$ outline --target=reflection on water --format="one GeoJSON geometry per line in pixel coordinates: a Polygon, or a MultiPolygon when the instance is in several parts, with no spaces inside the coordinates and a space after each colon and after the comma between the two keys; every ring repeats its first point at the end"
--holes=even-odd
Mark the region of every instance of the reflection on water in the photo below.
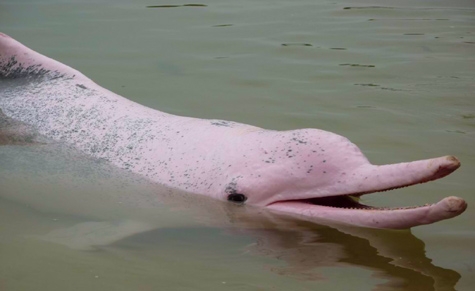
{"type": "Polygon", "coordinates": [[[362,230],[352,230],[349,234],[330,228],[325,228],[317,231],[313,230],[303,231],[276,232],[265,230],[265,235],[259,236],[261,239],[256,247],[260,251],[285,260],[290,266],[278,269],[281,274],[290,275],[312,279],[319,277],[317,268],[321,267],[350,265],[367,268],[374,272],[373,276],[384,279],[385,283],[376,285],[374,290],[399,290],[403,288],[407,290],[453,290],[460,276],[457,272],[435,266],[431,262],[425,255],[424,243],[408,232],[391,233],[382,231],[376,231],[372,234],[362,230]],[[402,243],[406,247],[401,247],[402,243]]]}
{"type": "MultiPolygon", "coordinates": [[[[471,205],[475,202],[473,194],[475,109],[473,101],[474,83],[474,4],[472,0],[428,0],[264,1],[209,1],[192,4],[174,1],[82,0],[11,0],[0,3],[0,29],[33,48],[80,70],[103,86],[145,105],[175,114],[239,121],[271,129],[287,129],[315,127],[338,133],[357,143],[374,163],[390,163],[454,154],[462,161],[462,169],[438,182],[367,197],[369,204],[382,205],[425,204],[449,195],[462,196],[471,205]]],[[[23,125],[4,119],[0,124],[0,290],[86,290],[352,290],[471,290],[475,282],[474,226],[475,214],[470,208],[459,218],[407,231],[388,231],[313,225],[245,207],[240,208],[173,191],[147,182],[43,140],[23,125]]]]}
{"type": "MultiPolygon", "coordinates": [[[[262,255],[284,261],[285,266],[272,266],[270,270],[281,275],[290,276],[305,280],[324,280],[325,276],[319,273],[319,268],[332,267],[343,268],[349,266],[361,267],[369,269],[375,278],[383,279],[384,283],[376,285],[373,290],[455,290],[455,286],[460,277],[457,272],[436,266],[426,257],[423,242],[407,231],[388,231],[348,228],[340,229],[309,224],[269,215],[266,222],[260,214],[251,220],[247,226],[240,222],[225,231],[238,235],[251,235],[255,242],[248,248],[255,254],[262,255]],[[259,228],[255,228],[257,220],[261,224],[259,228]]],[[[205,229],[186,229],[184,233],[175,229],[159,229],[133,236],[113,244],[112,247],[136,251],[135,255],[148,256],[155,251],[156,247],[167,243],[176,244],[183,240],[209,244],[214,238],[219,236],[219,230],[203,228],[205,229]]]]}

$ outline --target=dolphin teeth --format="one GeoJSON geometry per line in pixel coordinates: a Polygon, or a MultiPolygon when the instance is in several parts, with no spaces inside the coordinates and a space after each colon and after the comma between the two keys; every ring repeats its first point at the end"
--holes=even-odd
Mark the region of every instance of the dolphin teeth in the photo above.
{"type": "Polygon", "coordinates": [[[423,205],[415,206],[410,206],[390,207],[382,206],[382,207],[366,205],[358,202],[360,196],[346,195],[342,195],[340,196],[336,196],[313,198],[299,201],[308,204],[341,209],[356,210],[379,211],[405,210],[431,206],[435,204],[427,203],[423,205]]]}

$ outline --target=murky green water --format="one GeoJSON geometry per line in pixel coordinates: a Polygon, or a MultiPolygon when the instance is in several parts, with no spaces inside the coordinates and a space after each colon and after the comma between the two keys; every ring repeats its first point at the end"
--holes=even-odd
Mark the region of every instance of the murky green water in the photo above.
{"type": "Polygon", "coordinates": [[[78,69],[106,88],[148,106],[179,115],[233,120],[272,129],[315,127],[338,133],[354,141],[374,163],[390,163],[453,154],[461,160],[462,166],[456,173],[439,181],[366,197],[367,203],[381,205],[417,205],[454,195],[466,198],[469,209],[461,217],[408,231],[367,230],[355,228],[333,228],[299,222],[250,209],[238,208],[156,186],[103,164],[90,160],[59,145],[0,145],[0,290],[472,290],[475,283],[475,222],[473,176],[475,172],[475,4],[472,0],[356,1],[295,0],[291,1],[202,1],[194,3],[176,1],[76,0],[5,0],[0,3],[0,30],[38,51],[78,69]]]}

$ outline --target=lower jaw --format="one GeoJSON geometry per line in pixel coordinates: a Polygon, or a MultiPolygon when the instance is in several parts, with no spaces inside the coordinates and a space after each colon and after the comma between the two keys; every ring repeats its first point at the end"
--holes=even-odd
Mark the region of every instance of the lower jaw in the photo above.
{"type": "Polygon", "coordinates": [[[436,203],[417,207],[397,208],[380,208],[363,205],[356,202],[347,201],[347,205],[352,207],[344,208],[312,204],[317,201],[308,200],[297,201],[287,201],[277,202],[267,206],[270,210],[289,215],[298,217],[302,219],[324,224],[329,221],[339,223],[372,228],[404,229],[420,225],[428,224],[454,217],[462,213],[466,208],[466,204],[463,199],[456,197],[448,197],[436,203]]]}

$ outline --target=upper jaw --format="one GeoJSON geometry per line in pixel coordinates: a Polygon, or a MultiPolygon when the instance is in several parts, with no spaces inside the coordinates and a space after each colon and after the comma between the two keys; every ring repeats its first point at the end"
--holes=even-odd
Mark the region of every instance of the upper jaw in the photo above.
{"type": "Polygon", "coordinates": [[[327,190],[328,195],[321,195],[324,196],[353,195],[360,195],[390,190],[427,182],[439,179],[448,175],[460,167],[460,162],[455,156],[446,156],[442,157],[396,164],[378,165],[365,164],[346,174],[345,178],[338,181],[327,190]]]}
{"type": "Polygon", "coordinates": [[[309,220],[327,220],[366,227],[381,228],[408,228],[419,225],[432,223],[457,216],[464,212],[467,206],[466,202],[462,199],[457,197],[448,197],[434,204],[417,207],[395,208],[380,208],[363,205],[343,198],[338,198],[334,196],[359,196],[365,194],[389,190],[426,182],[441,178],[451,173],[461,166],[459,160],[451,155],[438,158],[413,162],[379,166],[369,165],[364,165],[358,168],[350,175],[344,175],[352,180],[341,181],[334,186],[328,188],[316,195],[309,194],[304,197],[274,201],[267,205],[269,209],[297,216],[309,220]]]}

